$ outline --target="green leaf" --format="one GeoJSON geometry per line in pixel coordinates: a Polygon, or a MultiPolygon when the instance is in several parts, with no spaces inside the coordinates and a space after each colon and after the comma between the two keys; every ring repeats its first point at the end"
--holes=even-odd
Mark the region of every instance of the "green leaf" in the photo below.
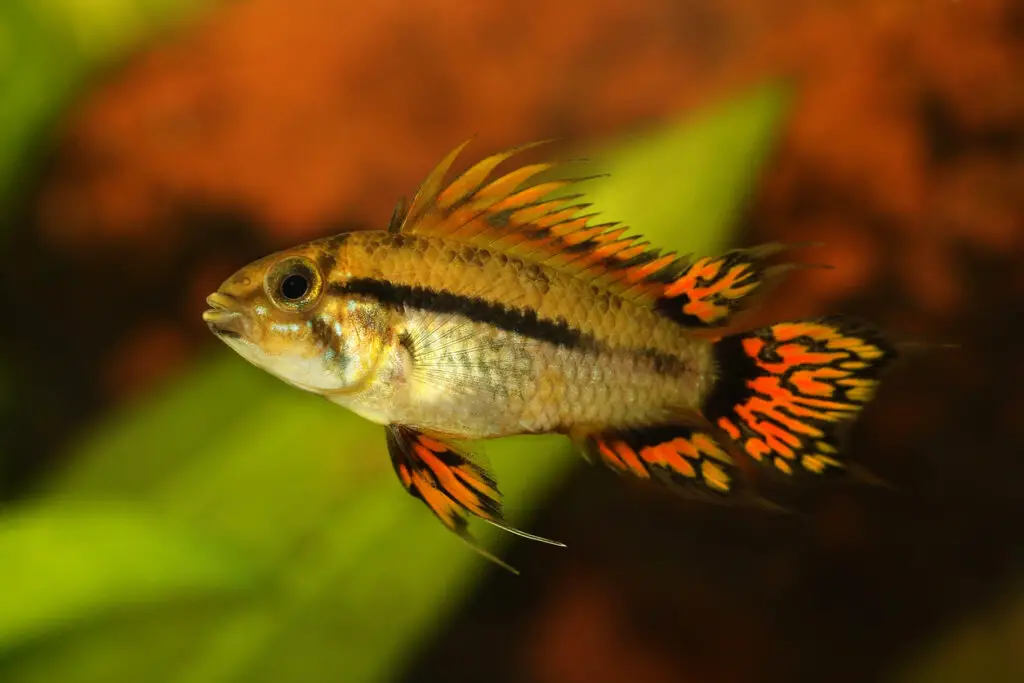
{"type": "Polygon", "coordinates": [[[715,106],[692,121],[666,129],[631,135],[592,155],[593,162],[588,165],[594,172],[609,172],[611,177],[586,185],[587,198],[602,215],[625,223],[656,245],[701,254],[715,253],[725,248],[732,227],[771,148],[776,128],[786,108],[788,89],[770,84],[744,97],[715,106]]]}
{"type": "Polygon", "coordinates": [[[0,516],[0,586],[4,586],[0,616],[0,653],[33,638],[118,609],[219,595],[252,585],[255,575],[246,562],[209,538],[198,538],[196,533],[127,505],[41,505],[8,512],[0,516]]]}
{"type": "MultiPolygon", "coordinates": [[[[401,489],[387,459],[382,430],[321,399],[290,388],[224,351],[149,403],[104,426],[79,447],[71,466],[50,484],[48,496],[65,499],[102,497],[145,504],[221,538],[272,568],[275,577],[263,591],[242,603],[203,615],[175,613],[107,623],[51,642],[46,650],[24,651],[0,668],[0,678],[8,683],[160,680],[177,683],[344,680],[351,683],[385,681],[405,664],[405,658],[471,590],[483,571],[494,571],[401,489]],[[188,626],[175,632],[176,650],[166,644],[167,619],[179,619],[188,626]],[[131,636],[139,644],[126,652],[123,642],[131,636]]],[[[612,177],[586,188],[598,208],[631,224],[665,248],[713,253],[725,246],[731,224],[768,149],[784,107],[784,94],[776,88],[765,88],[695,119],[619,143],[593,157],[612,177]]],[[[485,444],[503,491],[511,522],[527,528],[529,514],[578,459],[560,437],[522,437],[485,444]]],[[[485,526],[479,533],[485,544],[499,554],[512,537],[485,526]]]]}

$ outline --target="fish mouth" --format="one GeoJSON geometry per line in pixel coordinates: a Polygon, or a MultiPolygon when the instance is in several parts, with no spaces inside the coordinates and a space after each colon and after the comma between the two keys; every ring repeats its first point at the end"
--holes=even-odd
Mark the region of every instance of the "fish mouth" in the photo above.
{"type": "Polygon", "coordinates": [[[236,309],[237,302],[233,297],[217,292],[207,297],[206,302],[211,308],[203,312],[202,317],[212,332],[219,337],[242,339],[244,318],[241,312],[236,309]]]}

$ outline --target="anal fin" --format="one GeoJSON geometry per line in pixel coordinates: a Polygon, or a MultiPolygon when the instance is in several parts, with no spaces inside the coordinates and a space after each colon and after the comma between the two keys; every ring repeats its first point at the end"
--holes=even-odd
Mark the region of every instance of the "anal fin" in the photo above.
{"type": "Polygon", "coordinates": [[[518,530],[506,524],[502,513],[501,496],[495,480],[484,468],[455,446],[406,426],[391,425],[386,429],[388,451],[394,468],[404,488],[413,496],[422,501],[447,528],[459,536],[484,557],[514,573],[518,573],[515,569],[482,548],[469,532],[469,516],[477,517],[497,527],[524,538],[558,546],[563,544],[518,530]]]}
{"type": "Polygon", "coordinates": [[[709,431],[683,424],[668,424],[625,429],[611,430],[583,435],[576,438],[589,460],[600,462],[619,473],[656,481],[687,497],[723,501],[735,492],[740,483],[740,474],[734,460],[709,431]]]}

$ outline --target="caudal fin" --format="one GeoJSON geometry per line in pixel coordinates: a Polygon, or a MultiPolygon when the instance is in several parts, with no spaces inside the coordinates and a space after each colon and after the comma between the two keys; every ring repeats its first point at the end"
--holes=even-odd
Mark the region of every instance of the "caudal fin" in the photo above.
{"type": "Polygon", "coordinates": [[[820,474],[831,468],[841,467],[840,440],[844,431],[873,397],[883,370],[896,356],[895,349],[866,324],[850,317],[835,316],[822,319],[780,323],[745,333],[724,337],[714,345],[718,379],[704,406],[704,416],[731,438],[752,460],[789,476],[820,474]]]}

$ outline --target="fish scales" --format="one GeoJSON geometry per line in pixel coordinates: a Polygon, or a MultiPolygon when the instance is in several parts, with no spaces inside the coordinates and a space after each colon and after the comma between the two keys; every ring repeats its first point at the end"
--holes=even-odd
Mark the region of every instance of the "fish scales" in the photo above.
{"type": "Polygon", "coordinates": [[[710,343],[700,340],[682,338],[656,317],[632,303],[607,294],[568,274],[480,248],[465,249],[446,240],[355,232],[340,245],[337,263],[327,280],[343,292],[347,282],[370,279],[398,287],[416,287],[426,291],[421,300],[438,291],[490,303],[567,328],[568,335],[537,333],[533,336],[495,327],[490,310],[482,309],[477,317],[437,314],[409,303],[394,303],[393,333],[421,340],[411,348],[412,372],[399,384],[393,374],[358,395],[339,396],[336,401],[383,422],[397,422],[477,438],[523,433],[560,432],[594,424],[630,426],[665,417],[671,411],[694,410],[711,373],[710,343]],[[649,323],[651,330],[644,330],[634,317],[649,323]]]}

